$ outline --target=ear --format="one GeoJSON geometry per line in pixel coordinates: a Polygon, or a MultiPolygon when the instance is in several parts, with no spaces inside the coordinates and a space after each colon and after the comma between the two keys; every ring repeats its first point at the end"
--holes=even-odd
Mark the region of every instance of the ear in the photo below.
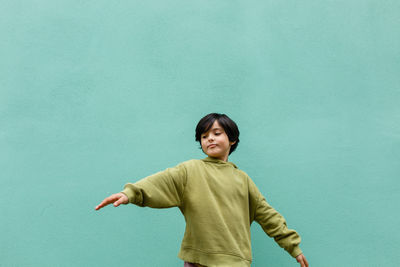
{"type": "Polygon", "coordinates": [[[230,143],[231,146],[235,144],[237,142],[235,141],[231,142],[230,143]]]}

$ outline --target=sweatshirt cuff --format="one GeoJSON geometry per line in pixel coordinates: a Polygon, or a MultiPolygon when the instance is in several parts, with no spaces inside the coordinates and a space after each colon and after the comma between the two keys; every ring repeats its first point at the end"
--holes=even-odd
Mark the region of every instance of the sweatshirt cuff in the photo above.
{"type": "Polygon", "coordinates": [[[295,246],[291,252],[290,251],[290,255],[294,258],[295,258],[301,254],[302,254],[302,251],[299,246],[295,246]]]}
{"type": "Polygon", "coordinates": [[[128,187],[125,187],[121,193],[125,194],[128,198],[129,199],[129,203],[134,203],[135,198],[135,194],[133,190],[128,187]]]}

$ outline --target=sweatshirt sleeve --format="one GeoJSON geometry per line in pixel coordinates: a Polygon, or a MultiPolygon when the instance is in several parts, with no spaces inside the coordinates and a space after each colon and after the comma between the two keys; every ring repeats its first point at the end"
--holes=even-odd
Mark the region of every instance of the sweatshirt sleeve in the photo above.
{"type": "Polygon", "coordinates": [[[249,184],[250,196],[253,200],[254,206],[254,220],[261,226],[264,231],[269,237],[274,238],[275,242],[281,247],[287,251],[292,257],[296,257],[302,253],[302,252],[299,246],[301,239],[297,232],[295,230],[289,229],[287,227],[286,221],[282,215],[278,213],[275,209],[268,204],[265,198],[259,191],[253,181],[249,177],[249,184]]]}
{"type": "Polygon", "coordinates": [[[122,193],[128,196],[130,203],[143,207],[146,206],[153,208],[166,208],[178,206],[182,205],[183,194],[187,179],[187,174],[186,169],[183,163],[176,166],[154,174],[142,179],[135,183],[129,183],[124,186],[122,193]]]}

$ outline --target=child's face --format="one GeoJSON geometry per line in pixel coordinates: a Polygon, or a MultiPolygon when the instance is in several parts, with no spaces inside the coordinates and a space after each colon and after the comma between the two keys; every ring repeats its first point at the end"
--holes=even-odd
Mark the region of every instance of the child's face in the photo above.
{"type": "Polygon", "coordinates": [[[230,142],[228,137],[224,130],[220,125],[216,119],[209,131],[206,132],[201,135],[201,144],[203,152],[207,154],[208,156],[220,159],[224,161],[227,161],[230,149],[230,147],[236,142],[230,142]]]}

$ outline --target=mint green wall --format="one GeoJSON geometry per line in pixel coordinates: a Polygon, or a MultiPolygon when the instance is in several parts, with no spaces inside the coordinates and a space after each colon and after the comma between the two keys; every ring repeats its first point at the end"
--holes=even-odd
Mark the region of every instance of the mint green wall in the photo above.
{"type": "MultiPolygon", "coordinates": [[[[129,205],[118,208],[110,207],[95,213],[94,208],[104,197],[121,190],[124,185],[188,159],[205,157],[194,140],[194,129],[199,119],[210,112],[226,113],[239,124],[242,142],[230,159],[250,175],[270,202],[303,237],[302,248],[312,266],[399,266],[400,136],[400,1],[104,1],[95,1],[0,1],[0,266],[183,266],[177,255],[184,230],[184,220],[177,209],[156,210],[129,205]]],[[[296,262],[261,231],[257,224],[252,225],[254,266],[297,266],[296,262]]]]}

